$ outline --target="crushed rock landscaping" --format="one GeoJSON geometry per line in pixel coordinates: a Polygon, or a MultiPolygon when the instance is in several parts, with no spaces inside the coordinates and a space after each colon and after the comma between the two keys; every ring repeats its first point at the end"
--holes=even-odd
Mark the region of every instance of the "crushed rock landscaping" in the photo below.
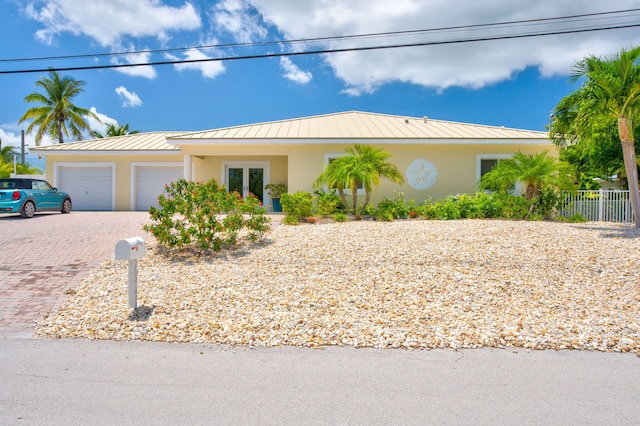
{"type": "Polygon", "coordinates": [[[211,255],[190,251],[175,253],[147,241],[147,254],[138,263],[138,310],[132,313],[127,307],[128,262],[108,259],[88,275],[58,311],[51,313],[36,325],[36,336],[47,338],[76,338],[210,343],[251,346],[291,345],[313,347],[332,345],[384,348],[443,348],[518,347],[537,349],[573,349],[640,353],[640,231],[630,226],[592,222],[581,224],[492,220],[433,221],[405,220],[390,222],[363,221],[317,225],[277,226],[259,244],[246,244],[211,255]]]}

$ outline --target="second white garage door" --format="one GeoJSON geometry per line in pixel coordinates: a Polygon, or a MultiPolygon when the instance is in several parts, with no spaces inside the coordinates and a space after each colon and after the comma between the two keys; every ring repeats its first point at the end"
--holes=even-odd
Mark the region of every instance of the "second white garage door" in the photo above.
{"type": "Polygon", "coordinates": [[[56,165],[56,185],[62,190],[68,192],[72,200],[72,210],[78,210],[110,211],[114,210],[113,173],[113,166],[72,166],[56,165]]]}
{"type": "Polygon", "coordinates": [[[146,211],[151,206],[158,207],[157,197],[164,192],[165,185],[184,177],[183,165],[178,166],[174,165],[160,166],[134,166],[134,209],[138,211],[146,211]]]}

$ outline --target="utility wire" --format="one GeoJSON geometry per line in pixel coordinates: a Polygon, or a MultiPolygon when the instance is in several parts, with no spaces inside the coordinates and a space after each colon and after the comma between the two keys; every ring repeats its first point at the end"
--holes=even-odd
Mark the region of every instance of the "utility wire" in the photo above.
{"type": "MultiPolygon", "coordinates": [[[[555,35],[573,34],[600,31],[640,27],[640,23],[633,24],[613,25],[606,26],[565,30],[546,31],[533,33],[493,36],[460,39],[454,40],[432,41],[384,45],[338,48],[291,52],[271,53],[251,55],[227,56],[214,58],[188,59],[161,61],[155,61],[143,63],[110,64],[106,65],[63,67],[49,67],[45,69],[0,70],[0,74],[36,73],[54,71],[72,71],[102,69],[124,68],[146,66],[175,65],[181,64],[228,61],[267,58],[313,55],[322,55],[336,53],[377,50],[454,44],[525,38],[555,35]]],[[[94,57],[96,55],[88,55],[94,57]]]]}
{"type": "MultiPolygon", "coordinates": [[[[611,15],[627,14],[633,12],[640,12],[640,8],[635,8],[615,11],[570,15],[559,17],[543,18],[468,25],[443,27],[426,29],[397,31],[338,36],[256,42],[216,44],[173,48],[140,50],[134,51],[88,54],[37,57],[0,59],[0,63],[5,62],[16,62],[50,60],[75,59],[89,58],[110,57],[144,54],[177,52],[195,49],[201,50],[212,49],[255,47],[278,45],[286,45],[304,43],[313,43],[333,41],[394,36],[413,35],[441,32],[451,32],[465,30],[473,30],[491,27],[512,26],[526,24],[538,24],[566,20],[574,20],[578,18],[599,18],[611,15]]],[[[622,17],[629,18],[628,14],[622,17]]]]}

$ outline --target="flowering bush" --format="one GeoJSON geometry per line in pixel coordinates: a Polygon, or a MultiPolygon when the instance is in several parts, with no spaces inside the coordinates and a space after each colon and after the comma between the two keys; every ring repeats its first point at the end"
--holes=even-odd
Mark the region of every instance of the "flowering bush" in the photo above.
{"type": "Polygon", "coordinates": [[[193,245],[205,250],[220,251],[223,244],[232,245],[237,243],[239,232],[244,228],[248,229],[247,238],[250,242],[258,240],[270,229],[269,220],[259,200],[251,194],[244,199],[237,193],[228,193],[226,188],[213,179],[205,183],[199,183],[181,179],[167,185],[164,193],[158,197],[159,208],[151,207],[149,213],[154,223],[144,226],[144,230],[150,232],[162,245],[180,248],[193,245]]]}

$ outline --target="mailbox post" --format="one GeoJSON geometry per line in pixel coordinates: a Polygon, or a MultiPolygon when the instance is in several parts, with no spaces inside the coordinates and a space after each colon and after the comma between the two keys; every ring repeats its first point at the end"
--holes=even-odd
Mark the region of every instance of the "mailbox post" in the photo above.
{"type": "Polygon", "coordinates": [[[134,310],[137,309],[137,259],[142,258],[145,253],[145,244],[142,237],[135,237],[117,241],[115,249],[115,260],[128,260],[128,304],[129,308],[134,310]]]}

